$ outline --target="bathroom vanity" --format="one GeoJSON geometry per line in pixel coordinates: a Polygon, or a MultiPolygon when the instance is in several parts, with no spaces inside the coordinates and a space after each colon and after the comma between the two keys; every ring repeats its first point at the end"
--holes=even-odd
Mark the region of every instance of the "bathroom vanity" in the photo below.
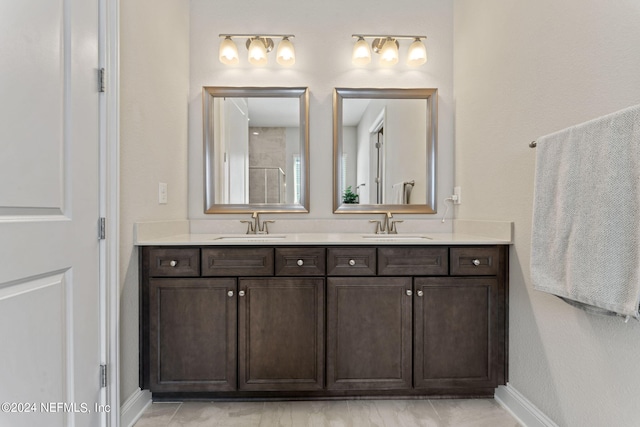
{"type": "Polygon", "coordinates": [[[214,236],[168,240],[140,245],[140,387],[152,391],[154,398],[346,398],[385,396],[406,397],[429,396],[479,397],[493,395],[496,386],[507,383],[508,245],[484,239],[433,239],[417,236],[354,236],[336,235],[226,237],[214,236]]]}

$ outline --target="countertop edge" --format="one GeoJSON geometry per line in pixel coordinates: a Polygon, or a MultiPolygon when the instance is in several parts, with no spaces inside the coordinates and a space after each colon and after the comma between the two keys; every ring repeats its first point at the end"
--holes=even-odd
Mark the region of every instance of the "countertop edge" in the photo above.
{"type": "Polygon", "coordinates": [[[190,233],[190,220],[170,220],[166,221],[157,221],[139,222],[134,225],[134,246],[247,246],[272,245],[276,246],[297,245],[449,245],[508,245],[513,243],[513,223],[506,221],[454,220],[453,233],[431,231],[402,233],[391,236],[378,236],[369,233],[345,232],[288,233],[280,234],[281,238],[273,238],[276,234],[264,236],[258,235],[230,234],[190,233]],[[415,236],[425,236],[428,238],[420,238],[415,236]]]}
{"type": "Polygon", "coordinates": [[[181,234],[150,239],[137,239],[134,244],[138,246],[266,246],[309,245],[356,245],[360,246],[401,245],[504,245],[513,243],[507,240],[473,235],[454,233],[413,233],[405,238],[401,234],[395,235],[391,238],[383,236],[367,235],[367,237],[360,233],[293,233],[280,237],[266,237],[279,235],[255,236],[224,234],[181,234]],[[426,236],[421,238],[417,235],[426,236]]]}

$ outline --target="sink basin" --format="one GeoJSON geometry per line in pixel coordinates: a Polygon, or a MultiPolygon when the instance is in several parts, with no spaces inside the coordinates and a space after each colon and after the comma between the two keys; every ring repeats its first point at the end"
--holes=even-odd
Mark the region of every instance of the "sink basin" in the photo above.
{"type": "Polygon", "coordinates": [[[366,239],[382,241],[395,241],[418,240],[431,240],[433,239],[425,235],[407,234],[368,234],[366,235],[362,235],[362,238],[366,239]]]}
{"type": "Polygon", "coordinates": [[[281,239],[285,239],[287,235],[277,234],[269,234],[257,235],[250,234],[246,235],[224,236],[217,237],[212,240],[238,241],[248,241],[252,242],[269,241],[281,239]]]}

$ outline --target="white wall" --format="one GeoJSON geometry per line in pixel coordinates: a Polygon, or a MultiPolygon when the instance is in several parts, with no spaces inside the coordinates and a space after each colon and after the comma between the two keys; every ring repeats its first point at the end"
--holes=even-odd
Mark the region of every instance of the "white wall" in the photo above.
{"type": "Polygon", "coordinates": [[[385,126],[386,159],[385,182],[385,191],[384,195],[386,203],[393,203],[394,198],[393,185],[407,181],[416,181],[410,196],[410,204],[426,204],[427,182],[428,172],[426,168],[427,148],[425,144],[419,144],[427,136],[427,102],[423,100],[392,100],[387,103],[385,126]],[[407,162],[406,158],[419,159],[425,159],[424,162],[407,162]]]}
{"type": "Polygon", "coordinates": [[[334,87],[417,87],[438,88],[439,96],[439,166],[438,189],[439,199],[451,193],[453,181],[453,70],[452,46],[453,0],[399,0],[391,4],[380,0],[356,1],[329,0],[320,2],[277,0],[262,2],[231,0],[191,0],[191,11],[189,129],[189,217],[193,219],[230,219],[234,216],[203,215],[202,108],[202,86],[302,86],[310,88],[310,192],[310,214],[303,216],[309,219],[332,218],[333,181],[327,172],[331,171],[333,162],[332,133],[332,92],[334,87]],[[382,68],[377,65],[377,58],[367,67],[354,67],[350,61],[354,40],[351,36],[354,32],[393,34],[426,34],[429,62],[422,67],[410,68],[403,63],[408,45],[402,44],[400,63],[392,68],[382,68]],[[251,33],[295,33],[296,64],[288,69],[275,64],[275,55],[270,53],[270,64],[262,68],[249,66],[246,59],[246,50],[239,41],[240,64],[227,67],[218,61],[219,33],[251,33]]]}
{"type": "Polygon", "coordinates": [[[355,193],[357,185],[358,185],[356,177],[357,167],[357,128],[353,126],[343,126],[343,154],[346,155],[346,167],[344,188],[351,186],[351,191],[355,193]]]}
{"type": "Polygon", "coordinates": [[[544,0],[515,2],[508,0],[455,0],[454,46],[456,125],[455,184],[462,186],[463,202],[457,209],[458,218],[515,220],[515,244],[510,252],[510,383],[560,426],[640,426],[640,362],[639,324],[586,314],[549,295],[532,290],[529,275],[530,243],[535,152],[528,147],[529,142],[540,136],[640,102],[640,3],[636,0],[603,1],[595,0],[544,0]]]}
{"type": "Polygon", "coordinates": [[[133,246],[133,222],[169,219],[185,219],[187,215],[187,120],[189,51],[188,38],[189,13],[188,2],[169,0],[120,1],[120,121],[120,206],[121,320],[121,397],[123,402],[138,389],[138,290],[137,251],[133,246]],[[158,182],[168,183],[168,205],[158,205],[158,182]]]}

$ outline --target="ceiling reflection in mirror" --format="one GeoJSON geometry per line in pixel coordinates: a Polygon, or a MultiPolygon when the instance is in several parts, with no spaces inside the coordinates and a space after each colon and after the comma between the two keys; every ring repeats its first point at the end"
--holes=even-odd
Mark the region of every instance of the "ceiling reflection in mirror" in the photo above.
{"type": "Polygon", "coordinates": [[[251,88],[205,87],[203,91],[204,102],[205,176],[205,213],[233,213],[257,211],[264,212],[308,212],[308,90],[304,88],[251,88]]]}
{"type": "Polygon", "coordinates": [[[437,125],[437,89],[335,89],[334,97],[334,212],[339,213],[383,212],[414,213],[435,213],[435,160],[437,125]]]}

